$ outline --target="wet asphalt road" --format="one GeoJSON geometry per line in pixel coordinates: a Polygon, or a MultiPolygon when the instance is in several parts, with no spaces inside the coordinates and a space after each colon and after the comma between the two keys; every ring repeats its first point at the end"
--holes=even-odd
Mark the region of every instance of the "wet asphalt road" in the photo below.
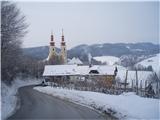
{"type": "MultiPolygon", "coordinates": [[[[33,89],[32,90],[33,86],[27,86],[19,89],[20,107],[12,116],[8,118],[9,120],[14,119],[18,120],[19,119],[39,119],[43,120],[50,119],[54,120],[55,119],[79,119],[83,120],[84,119],[91,120],[95,119],[98,120],[102,120],[106,119],[106,117],[106,115],[104,118],[104,115],[100,114],[93,110],[86,107],[82,106],[69,102],[59,99],[54,97],[37,91],[33,89]]],[[[111,119],[109,118],[107,118],[107,119],[111,119]]]]}

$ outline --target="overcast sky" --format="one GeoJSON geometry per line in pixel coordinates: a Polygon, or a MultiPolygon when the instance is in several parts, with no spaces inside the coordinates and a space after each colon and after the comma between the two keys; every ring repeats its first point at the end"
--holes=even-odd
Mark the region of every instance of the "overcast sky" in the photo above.
{"type": "Polygon", "coordinates": [[[53,30],[54,35],[57,48],[60,46],[61,36],[61,30],[63,27],[66,42],[69,49],[77,45],[82,44],[93,44],[100,43],[98,44],[105,43],[117,43],[121,42],[128,43],[143,42],[147,42],[158,43],[159,41],[158,37],[159,33],[158,29],[159,25],[159,20],[158,22],[159,17],[158,8],[159,7],[157,2],[71,2],[64,3],[52,2],[17,2],[18,6],[26,17],[26,20],[29,25],[28,32],[24,39],[23,47],[29,47],[49,45],[51,31],[53,30]]]}

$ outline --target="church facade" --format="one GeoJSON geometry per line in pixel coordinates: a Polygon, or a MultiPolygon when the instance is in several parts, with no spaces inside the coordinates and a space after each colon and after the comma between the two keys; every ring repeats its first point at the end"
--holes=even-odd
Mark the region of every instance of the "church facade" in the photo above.
{"type": "Polygon", "coordinates": [[[61,49],[59,53],[57,52],[55,44],[53,32],[51,35],[51,37],[49,49],[49,54],[47,59],[47,63],[50,65],[61,64],[67,64],[67,56],[66,41],[65,43],[63,31],[62,29],[61,44],[61,49]]]}

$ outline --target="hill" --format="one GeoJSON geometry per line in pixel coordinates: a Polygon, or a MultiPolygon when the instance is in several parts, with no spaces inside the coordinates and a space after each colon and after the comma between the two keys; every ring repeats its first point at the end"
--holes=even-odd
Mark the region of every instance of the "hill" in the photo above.
{"type": "MultiPolygon", "coordinates": [[[[146,43],[113,43],[115,44],[108,43],[104,43],[106,44],[101,44],[87,45],[85,44],[79,45],[67,51],[68,53],[68,58],[72,59],[70,58],[76,57],[80,59],[80,60],[84,62],[84,61],[88,61],[88,54],[90,53],[93,57],[100,56],[111,56],[120,57],[124,55],[135,55],[139,56],[144,55],[146,56],[155,54],[159,53],[159,46],[158,44],[146,43]]],[[[23,50],[24,54],[29,55],[41,60],[46,59],[48,55],[49,50],[48,46],[42,46],[40,47],[28,48],[24,48],[23,50]]],[[[59,47],[58,49],[57,47],[57,51],[60,51],[59,47]]]]}
{"type": "Polygon", "coordinates": [[[139,61],[136,65],[136,67],[140,68],[141,67],[147,67],[152,66],[153,71],[156,71],[154,72],[159,73],[160,71],[160,66],[159,68],[160,62],[160,53],[158,54],[157,54],[140,62],[139,61]]]}
{"type": "MultiPolygon", "coordinates": [[[[41,60],[46,59],[48,56],[49,50],[49,46],[42,46],[38,47],[26,48],[23,48],[23,53],[26,55],[32,56],[34,58],[41,60]]],[[[60,50],[59,48],[56,49],[58,53],[60,50]]]]}
{"type": "Polygon", "coordinates": [[[93,59],[97,60],[95,61],[100,61],[102,63],[109,65],[113,65],[118,62],[119,62],[119,58],[114,56],[96,56],[98,57],[93,57],[93,59]]]}

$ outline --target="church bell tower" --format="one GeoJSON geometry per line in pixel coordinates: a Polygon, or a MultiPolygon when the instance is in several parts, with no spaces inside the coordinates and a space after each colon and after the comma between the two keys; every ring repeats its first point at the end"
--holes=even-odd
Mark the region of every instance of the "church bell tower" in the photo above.
{"type": "Polygon", "coordinates": [[[54,56],[56,56],[56,49],[54,39],[53,33],[51,33],[51,38],[49,52],[49,61],[53,60],[54,56]]]}
{"type": "Polygon", "coordinates": [[[67,55],[66,42],[64,40],[63,28],[62,30],[62,34],[61,47],[61,54],[60,52],[61,56],[63,65],[64,64],[68,63],[67,62],[67,55]]]}

